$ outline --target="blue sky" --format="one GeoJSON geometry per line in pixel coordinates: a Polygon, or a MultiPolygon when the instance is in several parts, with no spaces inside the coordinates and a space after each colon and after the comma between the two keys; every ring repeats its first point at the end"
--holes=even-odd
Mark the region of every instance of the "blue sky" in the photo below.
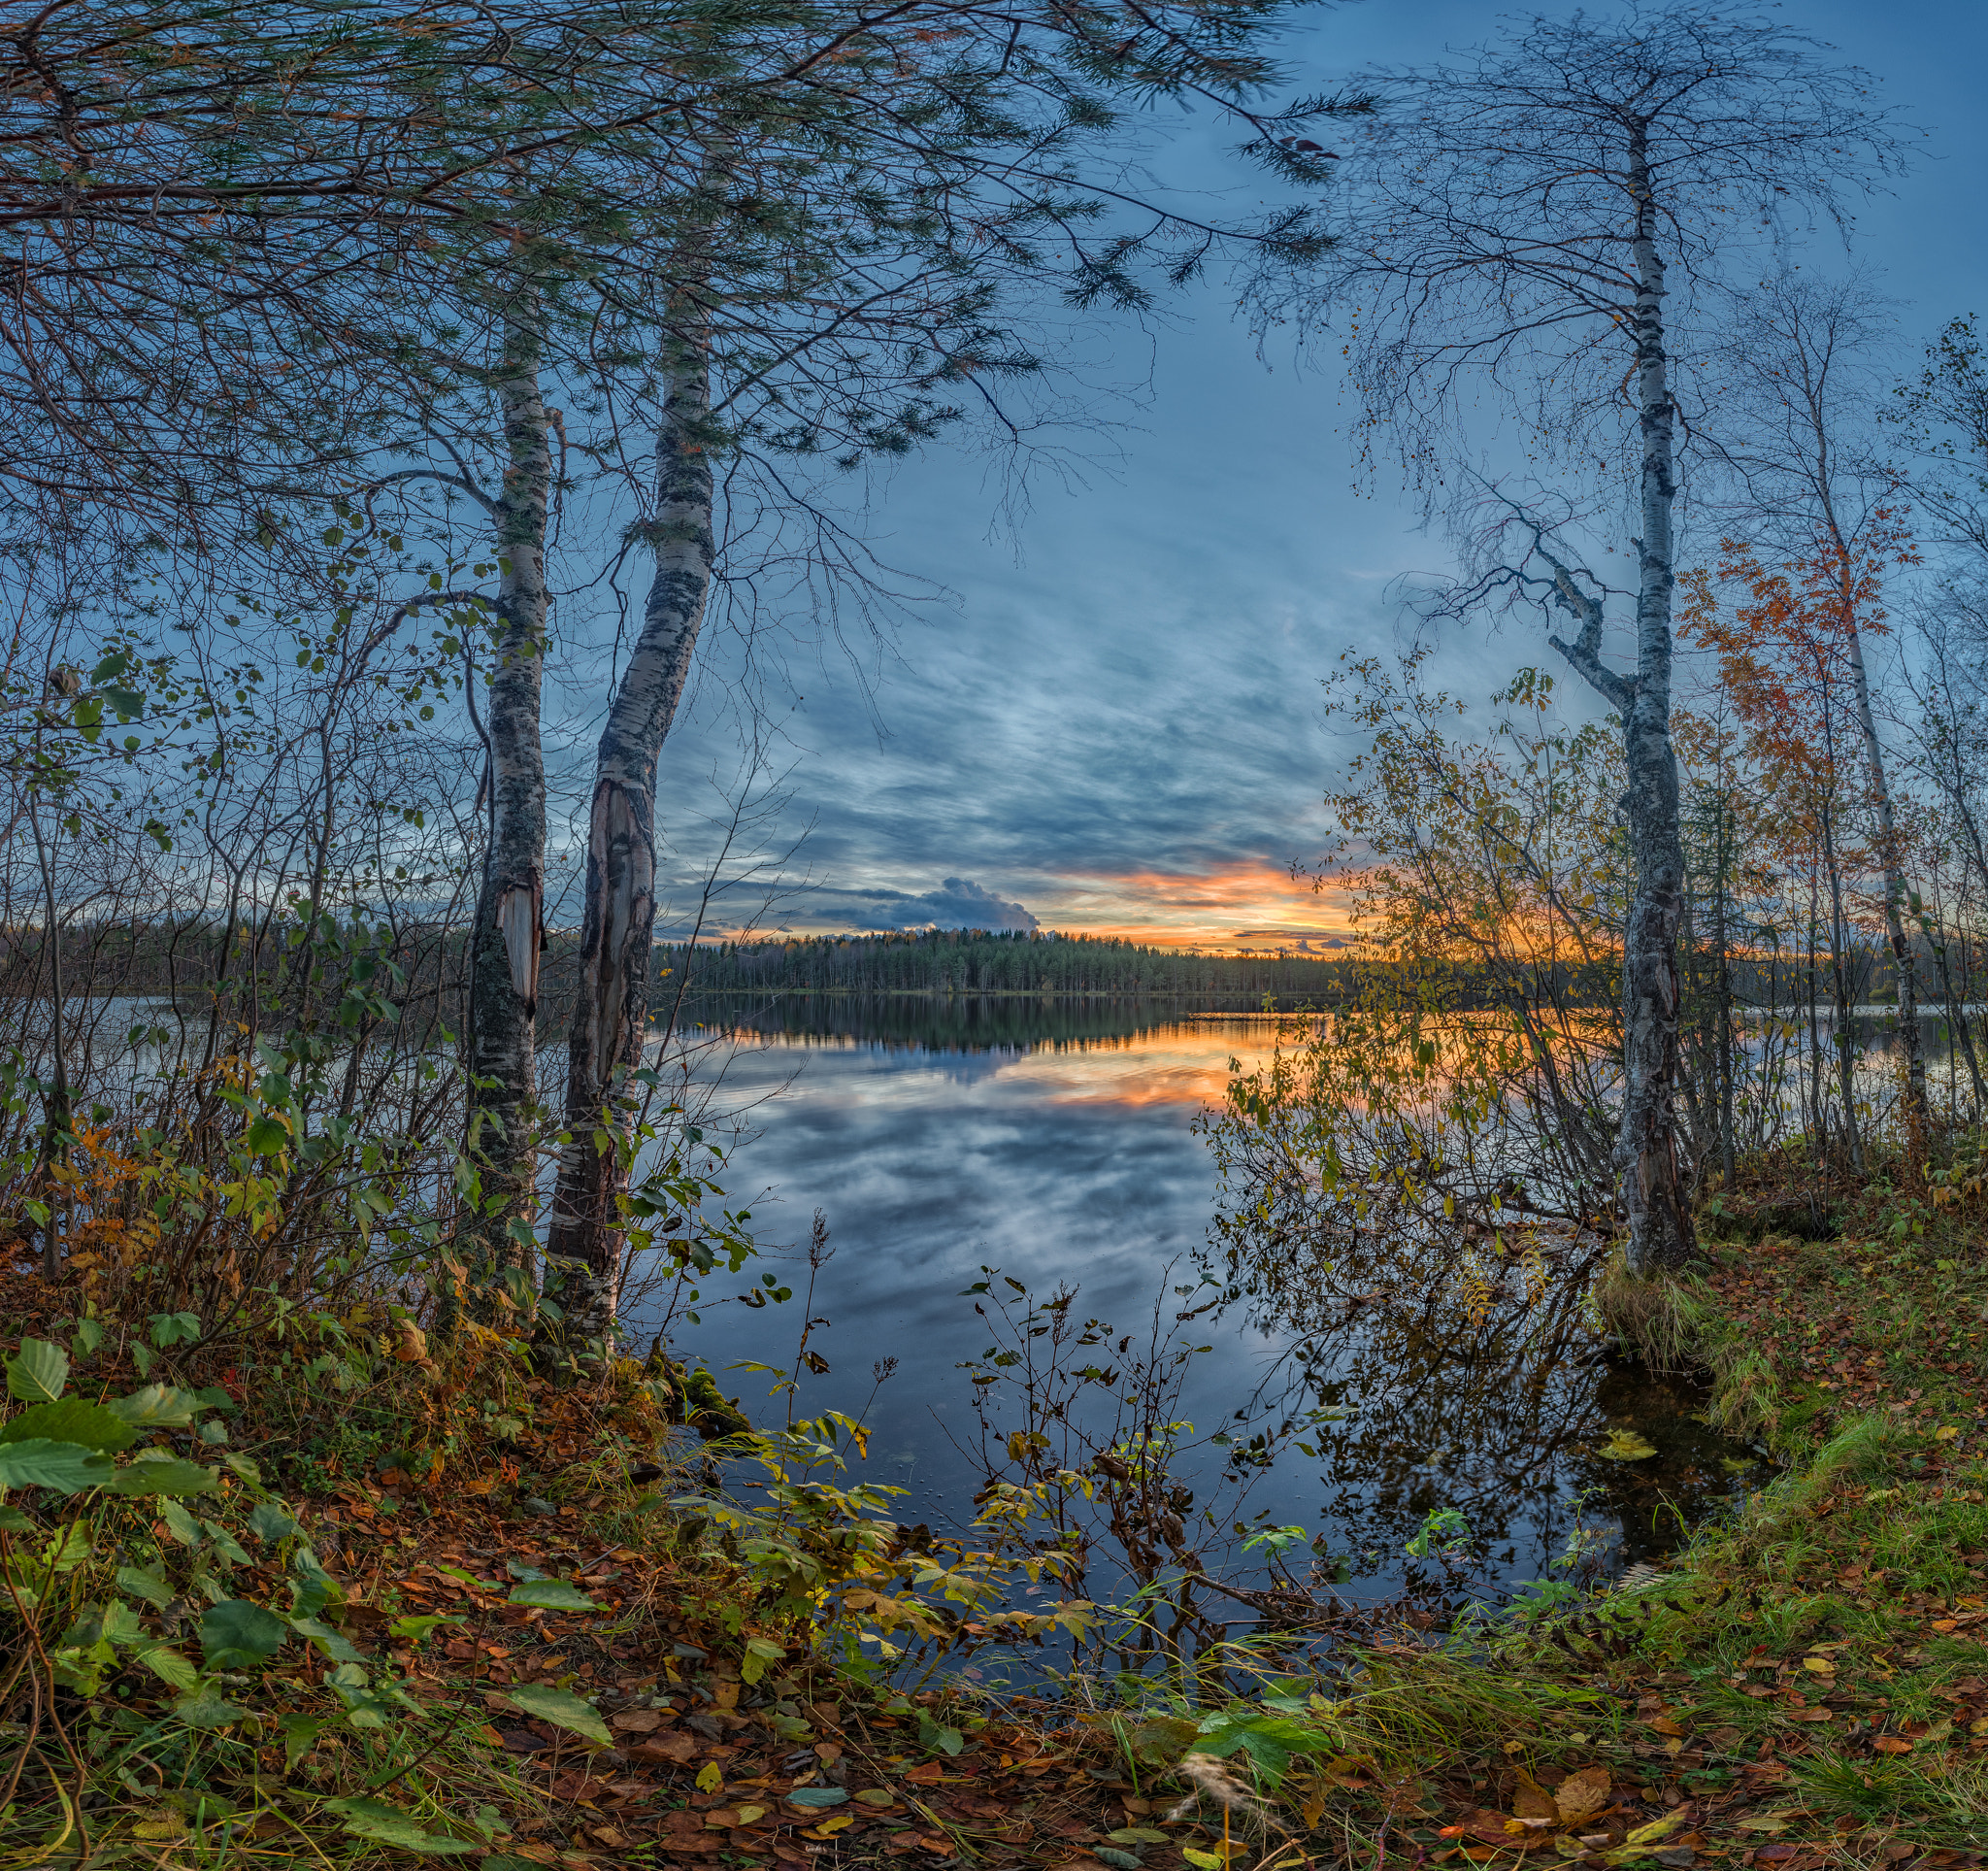
{"type": "MultiPolygon", "coordinates": [[[[1216,280],[1144,322],[1106,318],[1076,338],[1092,382],[1149,384],[1077,475],[1038,477],[1021,517],[1001,524],[1002,489],[984,462],[938,448],[900,471],[878,493],[867,526],[883,560],[951,594],[904,626],[865,682],[838,654],[798,653],[765,694],[780,785],[756,838],[767,861],[713,913],[727,928],[760,906],[770,874],[798,885],[765,913],[763,926],[819,930],[951,919],[953,906],[996,898],[1049,927],[1131,933],[1169,943],[1269,946],[1255,931],[1342,928],[1342,910],[1288,878],[1289,865],[1316,857],[1327,828],[1319,797],[1347,752],[1319,722],[1318,682],[1343,651],[1390,648],[1400,627],[1389,585],[1402,572],[1443,569],[1445,548],[1389,489],[1356,491],[1339,385],[1274,348],[1261,356],[1216,280]]],[[[1933,0],[1878,9],[1832,1],[1773,9],[1880,78],[1883,95],[1931,132],[1916,172],[1862,211],[1854,254],[1901,305],[1901,369],[1948,317],[1988,306],[1979,200],[1988,141],[1973,93],[1988,56],[1988,8],[1933,0]]],[[[738,767],[737,644],[718,638],[664,753],[660,780],[664,831],[676,850],[673,915],[682,917],[714,835],[707,818],[738,767]]],[[[1375,1],[1305,15],[1285,42],[1294,92],[1327,89],[1367,62],[1421,62],[1487,31],[1490,10],[1434,0],[1375,1]]],[[[1156,141],[1149,161],[1176,186],[1207,188],[1233,215],[1270,195],[1209,121],[1192,118],[1156,141]]],[[[1550,657],[1517,629],[1442,645],[1438,673],[1458,693],[1485,695],[1521,663],[1550,657]]],[[[1810,264],[1842,268],[1840,247],[1814,251],[1810,264]]]]}

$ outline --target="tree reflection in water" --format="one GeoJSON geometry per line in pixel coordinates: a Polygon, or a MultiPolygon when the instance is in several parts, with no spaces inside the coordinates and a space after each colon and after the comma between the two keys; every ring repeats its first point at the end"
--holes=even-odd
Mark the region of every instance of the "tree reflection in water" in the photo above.
{"type": "Polygon", "coordinates": [[[1607,1251],[1597,1233],[1564,1223],[1439,1227],[1399,1217],[1336,1238],[1290,1228],[1268,1202],[1225,1217],[1227,1302],[1290,1338],[1290,1349],[1247,1411],[1264,1427],[1239,1450],[1244,1466],[1287,1440],[1314,1453],[1326,1525],[1305,1586],[1369,1604],[1396,1603],[1413,1624],[1439,1623],[1465,1597],[1502,1598],[1539,1574],[1541,1554],[1562,1555],[1549,1572],[1571,1584],[1591,1583],[1636,1561],[1661,1561],[1699,1524],[1769,1472],[1757,1453],[1704,1422],[1705,1389],[1688,1375],[1658,1373],[1614,1353],[1595,1315],[1590,1293],[1607,1251]],[[1405,1552],[1434,1513],[1457,1511],[1471,1531],[1416,1559],[1405,1552]],[[1640,1459],[1612,1459],[1601,1453],[1614,1431],[1630,1432],[1656,1450],[1640,1459]]]}

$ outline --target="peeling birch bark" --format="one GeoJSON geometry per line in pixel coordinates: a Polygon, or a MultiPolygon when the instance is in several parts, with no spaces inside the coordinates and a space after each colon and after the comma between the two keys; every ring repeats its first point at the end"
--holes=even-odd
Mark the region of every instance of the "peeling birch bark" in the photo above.
{"type": "Polygon", "coordinates": [[[1674,576],[1673,522],[1677,488],[1674,453],[1674,406],[1669,386],[1665,319],[1666,277],[1656,236],[1658,216],[1648,165],[1646,125],[1632,124],[1628,181],[1638,213],[1633,253],[1638,277],[1633,320],[1641,446],[1636,680],[1623,724],[1636,885],[1625,934],[1624,976],[1625,1088],[1616,1158],[1623,1177],[1630,1232],[1629,1261],[1637,1272],[1684,1265],[1696,1255],[1695,1235],[1677,1152],[1674,1095],[1680,1070],[1678,940],[1682,914],[1685,869],[1679,819],[1679,774],[1670,729],[1674,576]]]}
{"type": "Polygon", "coordinates": [[[490,770],[489,825],[470,960],[468,1120],[471,1151],[482,1163],[486,1212],[475,1223],[487,1275],[529,1264],[530,1251],[511,1235],[511,1221],[530,1221],[534,1201],[536,1093],[535,1023],[543,920],[547,805],[540,720],[547,616],[545,553],[550,483],[549,423],[540,384],[540,343],[528,317],[514,315],[508,326],[498,386],[508,459],[493,513],[500,573],[495,672],[487,700],[490,770]]]}
{"type": "Polygon", "coordinates": [[[651,529],[657,566],[645,605],[643,627],[611,705],[599,747],[590,816],[584,911],[579,976],[569,1034],[566,1131],[548,1235],[548,1253],[581,1263],[588,1273],[566,1287],[567,1330],[576,1337],[604,1337],[618,1306],[624,1231],[617,1200],[625,1186],[618,1152],[634,1109],[629,1075],[641,1066],[648,1009],[655,901],[655,773],[660,751],[681,698],[705,614],[714,553],[712,466],[704,445],[710,412],[708,365],[693,344],[669,384],[657,435],[657,508],[651,529]]]}
{"type": "Polygon", "coordinates": [[[1641,448],[1636,674],[1622,677],[1600,661],[1603,603],[1581,590],[1569,569],[1541,550],[1555,574],[1556,603],[1581,622],[1574,643],[1551,636],[1550,645],[1616,710],[1621,719],[1628,785],[1623,804],[1629,822],[1636,883],[1625,928],[1623,972],[1624,1092],[1614,1155],[1630,1230],[1628,1261],[1635,1272],[1687,1264],[1697,1248],[1677,1145],[1675,1101],[1681,1071],[1677,944],[1683,918],[1685,867],[1681,837],[1679,774],[1670,728],[1673,648],[1674,462],[1674,408],[1669,388],[1665,322],[1665,267],[1656,240],[1658,216],[1648,170],[1646,125],[1631,122],[1627,178],[1638,215],[1632,250],[1638,282],[1631,319],[1641,448]]]}

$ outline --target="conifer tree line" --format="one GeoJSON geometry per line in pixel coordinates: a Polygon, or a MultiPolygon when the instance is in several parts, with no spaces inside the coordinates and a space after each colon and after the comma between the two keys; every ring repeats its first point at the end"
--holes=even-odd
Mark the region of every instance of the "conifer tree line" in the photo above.
{"type": "Polygon", "coordinates": [[[846,993],[1214,995],[1240,997],[1243,1005],[1268,995],[1289,1004],[1326,1001],[1341,992],[1342,967],[1330,957],[1217,953],[1166,950],[1115,938],[1052,933],[934,929],[876,935],[789,937],[689,945],[658,944],[657,960],[667,982],[684,982],[695,994],[781,991],[846,993]]]}

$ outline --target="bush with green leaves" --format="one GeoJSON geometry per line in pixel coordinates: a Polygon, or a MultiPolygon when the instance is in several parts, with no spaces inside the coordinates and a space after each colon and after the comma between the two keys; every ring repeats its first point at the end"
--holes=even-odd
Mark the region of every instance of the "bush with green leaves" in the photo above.
{"type": "Polygon", "coordinates": [[[31,1337],[6,1364],[6,1393],[17,1407],[0,1425],[0,1718],[23,1743],[3,1793],[15,1797],[14,1819],[48,1817],[43,1851],[79,1850],[83,1825],[104,1826],[81,1796],[87,1789],[176,1808],[196,1827],[220,1826],[222,1840],[267,1815],[332,1821],[355,1839],[441,1854],[481,1851],[500,1829],[496,1809],[485,1805],[468,1821],[484,1835],[477,1844],[431,1831],[414,1817],[367,1794],[401,1776],[397,1756],[430,1753],[446,1712],[424,1707],[403,1681],[365,1657],[324,1616],[342,1594],[285,1505],[268,1491],[252,1459],[228,1452],[215,1467],[182,1453],[217,1447],[219,1426],[207,1415],[222,1398],[156,1385],[98,1402],[71,1390],[71,1356],[59,1346],[31,1337]],[[351,1740],[369,1778],[360,1797],[303,1791],[310,1813],[286,1811],[300,1791],[258,1773],[259,1751],[281,1740],[288,1770],[327,1738],[351,1740]],[[234,1576],[248,1569],[282,1580],[268,1604],[237,1594],[234,1576]]]}

